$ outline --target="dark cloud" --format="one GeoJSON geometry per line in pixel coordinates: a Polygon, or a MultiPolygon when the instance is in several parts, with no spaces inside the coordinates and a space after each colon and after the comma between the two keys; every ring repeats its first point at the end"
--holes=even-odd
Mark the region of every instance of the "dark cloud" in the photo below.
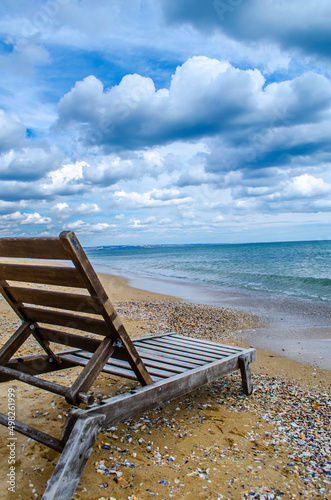
{"type": "Polygon", "coordinates": [[[169,23],[183,24],[188,23],[205,33],[212,33],[216,31],[221,31],[236,40],[254,43],[258,41],[263,41],[277,44],[284,49],[295,49],[310,55],[330,59],[331,55],[331,32],[330,28],[331,6],[329,0],[321,0],[317,3],[312,1],[292,0],[288,2],[276,2],[272,0],[197,0],[193,2],[189,0],[179,0],[173,3],[166,0],[161,0],[162,7],[165,17],[169,23]]]}
{"type": "Polygon", "coordinates": [[[46,145],[43,148],[35,146],[32,143],[30,148],[25,148],[17,150],[7,157],[0,158],[0,180],[10,180],[14,181],[18,179],[23,182],[34,182],[44,177],[49,171],[57,169],[60,166],[64,156],[56,147],[50,147],[46,145]]]}
{"type": "Polygon", "coordinates": [[[18,181],[0,181],[0,186],[1,200],[6,201],[12,202],[26,200],[42,200],[46,197],[45,193],[40,186],[33,183],[29,183],[18,181]]]}
{"type": "MultiPolygon", "coordinates": [[[[27,137],[27,129],[15,115],[11,115],[0,109],[0,181],[10,181],[33,182],[42,178],[49,172],[56,169],[60,166],[64,156],[56,146],[50,146],[45,142],[35,140],[31,137],[27,137]]],[[[1,198],[7,196],[7,193],[2,193],[1,198]]]]}

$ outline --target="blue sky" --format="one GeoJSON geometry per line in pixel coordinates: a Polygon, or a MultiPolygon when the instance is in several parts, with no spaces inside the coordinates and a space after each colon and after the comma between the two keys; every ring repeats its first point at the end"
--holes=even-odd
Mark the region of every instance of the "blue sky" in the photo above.
{"type": "Polygon", "coordinates": [[[74,230],[84,244],[223,243],[325,239],[331,239],[331,30],[331,1],[273,0],[92,0],[2,0],[0,8],[0,236],[56,235],[63,230],[74,230]]]}

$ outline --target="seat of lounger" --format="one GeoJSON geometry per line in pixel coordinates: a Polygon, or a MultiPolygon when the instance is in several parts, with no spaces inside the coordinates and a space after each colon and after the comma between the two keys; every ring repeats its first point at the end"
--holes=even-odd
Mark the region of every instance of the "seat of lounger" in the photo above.
{"type": "MultiPolygon", "coordinates": [[[[133,340],[133,343],[150,375],[154,382],[163,380],[173,376],[187,372],[214,362],[240,356],[247,351],[247,349],[220,344],[190,337],[186,337],[172,333],[156,336],[148,336],[133,340]]],[[[134,380],[136,380],[135,374],[128,361],[113,358],[109,358],[102,370],[102,372],[134,380]]],[[[91,353],[83,350],[72,350],[72,351],[60,354],[60,358],[67,361],[76,363],[78,365],[85,366],[91,357],[91,353]]]]}
{"type": "MultiPolygon", "coordinates": [[[[236,370],[241,370],[243,392],[249,395],[252,391],[250,365],[256,358],[256,350],[234,347],[171,333],[154,336],[147,336],[132,340],[127,332],[75,234],[71,232],[62,232],[58,238],[0,238],[0,292],[23,323],[0,348],[0,382],[18,380],[64,397],[68,403],[77,406],[85,403],[85,408],[74,409],[69,415],[60,440],[25,423],[15,420],[13,429],[57,451],[61,454],[52,476],[48,482],[43,499],[48,500],[55,499],[70,500],[76,488],[85,465],[99,432],[166,402],[183,395],[236,370]],[[142,386],[125,394],[104,399],[97,404],[93,404],[93,384],[101,372],[138,381],[142,386]],[[61,385],[53,380],[41,378],[43,374],[71,368],[78,366],[83,367],[70,386],[61,385]],[[32,337],[38,342],[41,350],[40,354],[29,356],[18,356],[19,348],[32,337]],[[59,344],[65,346],[68,350],[58,349],[59,344]],[[61,261],[59,266],[48,261],[61,261]],[[23,263],[16,258],[25,259],[23,263]]],[[[1,425],[13,427],[7,415],[0,414],[1,425]]]]}

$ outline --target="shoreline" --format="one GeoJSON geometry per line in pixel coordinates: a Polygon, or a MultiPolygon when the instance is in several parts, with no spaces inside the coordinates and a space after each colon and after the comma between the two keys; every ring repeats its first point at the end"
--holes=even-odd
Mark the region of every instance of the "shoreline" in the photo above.
{"type": "Polygon", "coordinates": [[[212,289],[199,285],[192,285],[173,280],[147,278],[139,276],[123,276],[113,275],[103,272],[99,275],[118,277],[125,280],[128,286],[148,292],[175,297],[194,304],[229,308],[260,316],[264,325],[252,331],[236,333],[237,338],[249,342],[254,347],[269,351],[279,356],[307,364],[313,367],[331,371],[331,306],[327,303],[293,297],[289,297],[223,287],[212,289]]]}
{"type": "MultiPolygon", "coordinates": [[[[249,498],[282,499],[317,498],[326,500],[331,492],[330,468],[331,452],[329,445],[331,413],[328,394],[331,383],[331,372],[291,360],[268,351],[257,349],[257,361],[252,364],[254,391],[251,397],[242,396],[239,372],[233,374],[188,395],[173,401],[100,434],[73,499],[78,500],[104,500],[112,497],[118,500],[143,500],[153,497],[171,499],[201,498],[205,500],[244,500],[249,498]]],[[[214,327],[207,335],[218,335],[218,341],[230,344],[250,346],[249,341],[239,339],[245,327],[254,329],[256,317],[230,308],[222,309],[185,302],[177,297],[151,292],[130,286],[125,278],[101,274],[100,279],[119,313],[130,336],[135,337],[169,328],[169,316],[175,329],[182,325],[193,333],[198,329],[203,336],[210,325],[214,327]],[[226,327],[216,331],[217,315],[222,313],[226,327]]],[[[47,480],[52,473],[59,454],[18,434],[16,446],[16,474],[17,486],[15,494],[8,493],[4,480],[0,486],[0,498],[34,500],[41,498],[47,480]]],[[[1,385],[0,411],[6,413],[6,396],[9,387],[16,390],[18,419],[58,437],[70,407],[61,397],[21,383],[8,382],[1,385]]],[[[101,398],[117,394],[134,386],[134,382],[102,374],[93,387],[96,396],[101,398]]],[[[17,323],[16,315],[0,300],[0,331],[4,339],[9,330],[14,331],[17,323]]],[[[1,445],[0,467],[4,475],[8,469],[7,429],[1,427],[0,441],[1,445]]],[[[62,384],[76,377],[76,368],[54,374],[54,381],[62,384]]],[[[37,347],[30,341],[26,349],[32,351],[37,347]]]]}

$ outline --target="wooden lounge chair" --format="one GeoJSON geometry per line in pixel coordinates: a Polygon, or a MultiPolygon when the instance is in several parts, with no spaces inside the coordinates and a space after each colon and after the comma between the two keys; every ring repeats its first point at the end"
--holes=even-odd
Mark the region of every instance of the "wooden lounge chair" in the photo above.
{"type": "MultiPolygon", "coordinates": [[[[62,232],[58,238],[0,238],[0,257],[11,257],[0,261],[0,291],[22,322],[21,326],[0,349],[0,382],[18,380],[65,397],[66,401],[74,406],[85,405],[82,409],[75,409],[69,415],[60,440],[21,422],[15,420],[15,430],[61,453],[53,474],[47,484],[43,499],[71,499],[99,432],[172,399],[179,397],[236,370],[241,371],[244,392],[251,395],[252,389],[250,365],[256,358],[255,350],[223,345],[173,334],[149,336],[131,340],[79,242],[74,232],[62,232]],[[89,392],[93,383],[101,372],[138,380],[142,387],[130,393],[106,399],[97,404],[93,404],[93,394],[89,392]],[[40,377],[39,375],[81,365],[82,369],[70,388],[40,377]],[[16,352],[31,335],[40,345],[44,354],[13,358],[16,352]],[[52,344],[60,344],[74,349],[56,352],[52,344]],[[49,260],[66,261],[58,266],[49,260]],[[17,263],[16,257],[24,259],[24,263],[17,263]],[[77,293],[71,293],[70,288],[78,289],[77,293]],[[42,266],[36,259],[43,260],[42,266]]],[[[9,421],[6,415],[0,414],[0,423],[9,426],[9,421]]]]}

